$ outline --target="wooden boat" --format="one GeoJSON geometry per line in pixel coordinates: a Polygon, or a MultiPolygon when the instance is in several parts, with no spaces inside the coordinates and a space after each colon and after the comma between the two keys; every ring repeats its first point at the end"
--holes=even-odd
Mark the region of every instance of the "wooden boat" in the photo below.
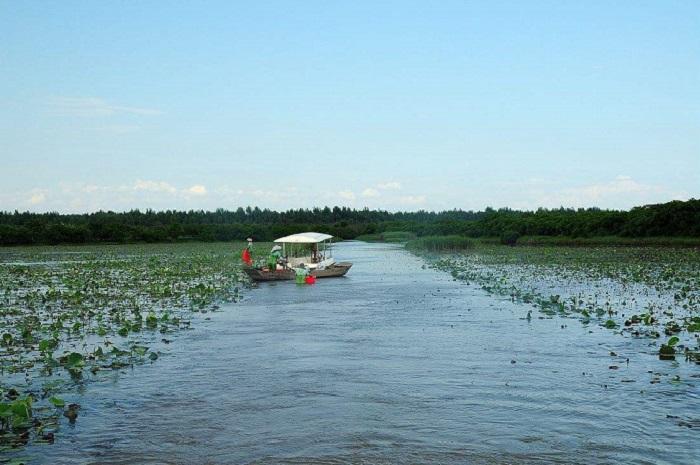
{"type": "MultiPolygon", "coordinates": [[[[277,270],[273,272],[267,270],[257,269],[253,267],[245,267],[244,270],[251,279],[255,281],[267,281],[290,280],[294,280],[296,276],[296,272],[292,269],[277,270]]],[[[338,262],[340,263],[335,263],[329,267],[322,269],[309,270],[309,274],[317,278],[337,277],[345,275],[353,264],[349,262],[338,262]]]]}
{"type": "Polygon", "coordinates": [[[254,281],[266,281],[295,280],[299,271],[318,278],[338,277],[344,276],[353,264],[349,262],[336,262],[332,255],[332,236],[327,234],[312,232],[305,232],[276,239],[274,242],[282,245],[282,257],[277,261],[277,265],[273,271],[267,266],[244,266],[245,273],[254,281]]]}

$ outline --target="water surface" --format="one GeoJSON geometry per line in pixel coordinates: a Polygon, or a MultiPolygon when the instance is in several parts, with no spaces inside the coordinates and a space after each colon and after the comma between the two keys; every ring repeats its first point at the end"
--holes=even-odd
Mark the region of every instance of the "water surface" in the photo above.
{"type": "Polygon", "coordinates": [[[700,393],[697,364],[659,361],[647,340],[624,337],[598,327],[564,319],[523,319],[530,307],[498,298],[423,266],[424,262],[396,246],[353,242],[337,245],[336,256],[356,263],[345,278],[321,280],[314,286],[297,286],[290,282],[262,285],[248,291],[243,302],[227,305],[174,340],[156,363],[112,376],[67,399],[83,405],[75,427],[61,426],[55,445],[34,445],[25,452],[41,464],[226,464],[249,463],[434,463],[513,464],[696,463],[700,447],[700,393]]]}

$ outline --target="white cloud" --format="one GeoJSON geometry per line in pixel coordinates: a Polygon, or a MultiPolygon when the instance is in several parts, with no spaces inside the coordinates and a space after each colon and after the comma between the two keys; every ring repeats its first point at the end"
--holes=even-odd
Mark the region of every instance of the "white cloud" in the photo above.
{"type": "Polygon", "coordinates": [[[284,208],[288,205],[297,205],[301,203],[305,203],[305,193],[292,186],[278,189],[267,189],[225,186],[221,186],[212,191],[210,198],[212,202],[216,202],[216,206],[239,206],[244,205],[258,206],[262,208],[284,208]]]}
{"type": "Polygon", "coordinates": [[[112,104],[101,98],[91,97],[55,97],[48,100],[48,105],[53,108],[55,112],[62,115],[86,117],[106,117],[118,114],[128,114],[146,116],[160,115],[161,111],[154,109],[139,107],[135,107],[112,104]]]}
{"type": "Polygon", "coordinates": [[[46,200],[46,192],[42,190],[34,190],[30,195],[30,196],[28,200],[29,205],[37,205],[45,202],[46,200]]]}
{"type": "Polygon", "coordinates": [[[422,195],[405,195],[407,196],[402,196],[398,198],[399,203],[403,205],[414,206],[422,205],[426,203],[426,196],[422,195]]]}
{"type": "Polygon", "coordinates": [[[83,186],[82,185],[81,190],[86,193],[94,193],[104,189],[100,186],[92,184],[88,184],[88,185],[83,186]]]}
{"type": "Polygon", "coordinates": [[[377,198],[382,195],[381,191],[385,191],[400,190],[402,185],[399,182],[391,181],[389,182],[381,183],[377,184],[373,187],[367,187],[361,192],[361,196],[368,199],[373,198],[377,198]]]}
{"type": "MultiPolygon", "coordinates": [[[[464,199],[475,199],[482,192],[462,191],[437,204],[434,197],[423,191],[381,190],[379,184],[359,190],[345,189],[338,191],[334,189],[302,189],[289,186],[268,189],[261,186],[229,185],[211,186],[200,183],[177,184],[160,179],[139,179],[119,184],[102,184],[97,182],[75,183],[61,183],[51,188],[39,188],[0,193],[0,209],[26,208],[35,211],[51,211],[72,212],[104,210],[155,209],[201,208],[205,209],[232,208],[249,205],[279,210],[302,207],[306,208],[338,205],[355,206],[393,210],[412,210],[430,208],[447,209],[456,207],[480,209],[489,204],[463,205],[464,199]]],[[[664,202],[674,199],[686,200],[690,195],[681,190],[643,182],[629,176],[620,175],[601,182],[566,187],[563,180],[533,180],[527,179],[509,184],[493,186],[488,195],[488,202],[495,207],[506,206],[523,209],[570,207],[593,207],[626,209],[639,205],[664,202]]]]}
{"type": "Polygon", "coordinates": [[[177,193],[177,189],[173,186],[166,182],[162,181],[151,181],[137,180],[133,186],[133,190],[137,191],[160,192],[166,193],[173,194],[177,193]]]}
{"type": "Polygon", "coordinates": [[[661,192],[663,188],[656,186],[640,184],[634,180],[629,176],[622,175],[618,175],[615,179],[606,183],[596,184],[568,190],[572,193],[585,198],[596,200],[609,195],[636,193],[661,192]]]}
{"type": "Polygon", "coordinates": [[[342,191],[338,192],[338,194],[342,199],[352,201],[356,199],[356,196],[354,192],[347,190],[342,191]]]}
{"type": "Polygon", "coordinates": [[[185,190],[186,194],[198,196],[202,196],[207,194],[207,190],[205,186],[201,185],[194,185],[185,190]]]}
{"type": "Polygon", "coordinates": [[[378,190],[373,188],[367,188],[365,189],[364,189],[361,195],[366,198],[372,198],[377,197],[380,195],[378,190]]]}
{"type": "Polygon", "coordinates": [[[255,199],[260,199],[277,201],[296,197],[297,193],[296,189],[292,188],[291,189],[279,190],[271,190],[257,189],[245,191],[245,190],[241,192],[245,195],[248,195],[255,199]]]}
{"type": "Polygon", "coordinates": [[[551,193],[541,193],[536,200],[536,206],[553,207],[587,207],[616,208],[625,209],[644,204],[664,202],[670,200],[685,200],[689,197],[687,193],[682,191],[675,191],[659,185],[641,183],[626,175],[618,175],[611,181],[564,189],[551,193]]]}
{"type": "Polygon", "coordinates": [[[392,182],[381,183],[377,185],[377,188],[381,190],[400,190],[402,186],[399,182],[391,181],[392,182]]]}

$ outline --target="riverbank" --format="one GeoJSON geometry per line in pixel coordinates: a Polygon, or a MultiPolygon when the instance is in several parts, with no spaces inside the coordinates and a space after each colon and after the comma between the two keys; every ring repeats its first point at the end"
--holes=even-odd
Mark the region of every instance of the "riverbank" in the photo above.
{"type": "Polygon", "coordinates": [[[437,236],[429,236],[423,241],[413,233],[400,231],[389,231],[389,232],[358,236],[357,240],[368,242],[406,243],[409,248],[431,250],[465,249],[480,246],[504,245],[515,246],[550,246],[573,247],[659,247],[700,248],[700,237],[643,237],[639,238],[614,236],[590,237],[542,236],[521,236],[515,235],[500,237],[472,237],[455,235],[437,236]]]}

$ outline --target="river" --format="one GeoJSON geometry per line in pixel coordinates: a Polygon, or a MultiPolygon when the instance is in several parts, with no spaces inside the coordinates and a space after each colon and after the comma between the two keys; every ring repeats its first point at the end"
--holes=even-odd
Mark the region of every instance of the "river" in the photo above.
{"type": "Polygon", "coordinates": [[[530,307],[499,298],[424,266],[424,261],[395,245],[350,242],[337,245],[336,256],[355,263],[346,278],[320,280],[313,286],[298,286],[291,282],[266,284],[247,290],[243,301],[222,306],[222,311],[203,315],[192,330],[179,334],[156,363],[109,376],[69,399],[82,405],[76,425],[62,426],[54,445],[33,445],[24,453],[40,464],[110,464],[369,463],[567,464],[648,463],[698,464],[700,441],[700,381],[696,367],[684,362],[659,361],[646,340],[624,337],[597,326],[559,318],[524,318],[530,307]],[[662,383],[650,383],[656,372],[664,375],[662,383]],[[676,374],[683,382],[669,382],[676,374]]]}

